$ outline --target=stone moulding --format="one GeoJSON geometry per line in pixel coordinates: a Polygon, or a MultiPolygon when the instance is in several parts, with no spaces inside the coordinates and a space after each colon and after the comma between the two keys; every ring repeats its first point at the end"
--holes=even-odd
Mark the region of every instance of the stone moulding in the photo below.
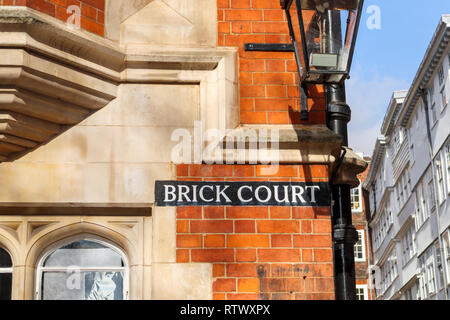
{"type": "MultiPolygon", "coordinates": [[[[269,162],[282,164],[287,163],[322,163],[327,164],[335,162],[339,157],[342,141],[343,140],[324,125],[242,125],[235,129],[228,132],[220,143],[221,152],[223,163],[266,164],[269,162]]],[[[204,160],[211,163],[221,159],[216,159],[213,157],[208,157],[204,160]]]]}
{"type": "Polygon", "coordinates": [[[2,57],[0,64],[0,111],[10,117],[0,117],[0,161],[12,161],[24,155],[39,146],[48,142],[64,131],[77,124],[107,105],[118,96],[118,86],[127,83],[162,83],[173,84],[194,83],[200,86],[201,94],[200,105],[202,122],[205,128],[218,128],[222,130],[234,128],[239,124],[238,90],[236,66],[237,49],[197,48],[166,48],[144,45],[123,45],[83,31],[74,29],[60,21],[32,9],[24,7],[1,7],[0,12],[0,53],[2,57]],[[58,128],[50,136],[43,128],[47,127],[58,128]],[[41,126],[30,126],[31,122],[40,121],[41,126]],[[17,119],[16,114],[23,115],[22,120],[17,119]]]}
{"type": "Polygon", "coordinates": [[[116,50],[109,42],[84,32],[70,29],[63,23],[26,7],[2,7],[0,11],[0,93],[0,161],[14,160],[39,146],[48,142],[64,131],[80,122],[116,98],[123,58],[123,54],[116,50]]]}
{"type": "Polygon", "coordinates": [[[337,168],[342,152],[342,138],[323,125],[242,125],[237,128],[228,132],[216,148],[220,150],[219,156],[215,153],[205,155],[203,160],[207,163],[242,164],[267,164],[271,165],[308,163],[329,164],[329,178],[335,175],[333,184],[347,184],[354,188],[361,184],[357,176],[367,168],[368,163],[350,148],[344,147],[346,152],[341,164],[337,168]]]}
{"type": "Polygon", "coordinates": [[[156,83],[179,84],[198,84],[200,88],[200,119],[203,130],[211,129],[223,132],[236,128],[239,124],[239,100],[238,93],[237,50],[233,48],[176,48],[170,47],[162,49],[160,47],[136,45],[128,45],[125,50],[126,56],[125,67],[122,73],[122,83],[156,83]]]}
{"type": "Polygon", "coordinates": [[[344,157],[341,163],[338,168],[338,161],[334,162],[330,169],[333,174],[336,169],[336,172],[332,184],[336,185],[341,184],[347,184],[351,186],[351,188],[355,188],[359,186],[360,182],[357,175],[365,171],[368,167],[368,163],[351,149],[347,147],[344,147],[346,152],[344,157]]]}

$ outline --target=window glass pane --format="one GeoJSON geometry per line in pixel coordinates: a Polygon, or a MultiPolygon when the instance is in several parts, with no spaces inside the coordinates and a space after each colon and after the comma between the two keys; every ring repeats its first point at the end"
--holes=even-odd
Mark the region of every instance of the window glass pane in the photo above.
{"type": "Polygon", "coordinates": [[[354,249],[355,261],[361,261],[365,260],[364,253],[364,242],[363,244],[364,235],[362,230],[357,230],[358,234],[358,242],[354,245],[354,249]]]}
{"type": "Polygon", "coordinates": [[[123,300],[123,280],[124,276],[123,272],[44,272],[42,279],[42,300],[123,300]]]}
{"type": "Polygon", "coordinates": [[[358,300],[364,300],[364,288],[356,288],[357,292],[356,291],[357,299],[358,300]]]}
{"type": "Polygon", "coordinates": [[[439,69],[438,74],[439,84],[442,84],[444,80],[444,71],[443,64],[439,69]]]}
{"type": "Polygon", "coordinates": [[[122,258],[116,251],[101,244],[95,242],[82,240],[84,241],[75,242],[54,251],[44,262],[44,267],[69,267],[73,266],[84,267],[123,267],[124,265],[122,258]]]}
{"type": "Polygon", "coordinates": [[[12,280],[12,274],[10,273],[0,273],[0,300],[4,301],[5,300],[11,300],[12,280]]]}
{"type": "Polygon", "coordinates": [[[0,249],[0,268],[11,268],[12,266],[12,262],[10,256],[8,252],[1,248],[0,249]]]}
{"type": "Polygon", "coordinates": [[[356,187],[358,188],[351,189],[351,209],[356,211],[357,210],[362,210],[360,201],[361,203],[360,187],[356,187]]]}

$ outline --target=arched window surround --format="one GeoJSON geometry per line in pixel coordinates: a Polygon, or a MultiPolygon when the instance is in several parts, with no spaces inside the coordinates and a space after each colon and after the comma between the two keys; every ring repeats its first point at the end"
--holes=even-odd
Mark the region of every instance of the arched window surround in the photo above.
{"type": "MultiPolygon", "coordinates": [[[[44,263],[49,256],[57,250],[65,246],[78,241],[82,241],[82,240],[95,242],[105,246],[113,250],[120,255],[124,264],[123,268],[117,268],[124,272],[123,281],[123,296],[124,300],[128,300],[130,290],[129,286],[130,278],[130,267],[129,260],[125,252],[125,250],[112,241],[96,235],[87,233],[84,233],[62,239],[46,247],[38,260],[35,276],[35,300],[41,300],[42,296],[42,277],[44,271],[68,271],[67,267],[58,268],[44,267],[44,263]]],[[[79,268],[83,271],[90,271],[101,270],[101,268],[90,269],[88,268],[79,268]]],[[[110,270],[115,268],[108,267],[104,270],[110,270]]]]}

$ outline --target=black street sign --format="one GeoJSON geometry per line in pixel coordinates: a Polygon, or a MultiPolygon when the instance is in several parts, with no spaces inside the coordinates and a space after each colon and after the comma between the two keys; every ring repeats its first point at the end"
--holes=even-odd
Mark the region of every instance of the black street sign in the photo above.
{"type": "Polygon", "coordinates": [[[204,182],[182,181],[156,181],[155,190],[155,198],[156,206],[164,207],[173,206],[292,206],[315,207],[326,207],[330,206],[330,190],[328,182],[204,182]]]}

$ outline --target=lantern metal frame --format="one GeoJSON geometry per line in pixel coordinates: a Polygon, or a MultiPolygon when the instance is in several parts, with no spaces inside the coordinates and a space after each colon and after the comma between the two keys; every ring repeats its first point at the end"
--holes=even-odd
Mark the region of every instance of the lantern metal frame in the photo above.
{"type": "MultiPolygon", "coordinates": [[[[357,14],[352,37],[352,40],[346,67],[344,71],[332,70],[312,70],[309,57],[302,11],[301,0],[295,0],[296,5],[297,17],[299,22],[303,60],[304,66],[302,64],[298,41],[295,34],[290,10],[294,0],[280,0],[281,9],[285,11],[289,29],[289,34],[291,39],[291,43],[285,43],[281,44],[273,43],[264,44],[260,43],[245,43],[244,46],[245,51],[287,52],[293,52],[297,63],[297,70],[299,74],[300,84],[299,83],[301,112],[300,116],[301,120],[308,120],[307,90],[306,83],[320,84],[329,83],[343,83],[349,76],[353,58],[364,2],[364,0],[358,0],[357,14]]],[[[349,20],[346,25],[348,29],[349,20]]]]}
{"type": "MultiPolygon", "coordinates": [[[[358,0],[358,5],[356,9],[357,13],[348,58],[347,64],[345,70],[341,71],[335,70],[311,70],[310,59],[307,45],[303,14],[302,1],[300,0],[295,0],[296,4],[296,8],[299,24],[302,43],[302,52],[304,60],[305,74],[300,74],[303,82],[314,83],[340,83],[349,78],[356,43],[357,39],[360,22],[362,14],[362,9],[364,4],[364,0],[358,0]],[[337,81],[335,81],[321,77],[317,80],[310,80],[311,75],[339,75],[343,76],[337,81]]],[[[294,0],[280,0],[280,4],[283,10],[285,10],[290,32],[292,43],[298,43],[293,32],[292,19],[290,10],[294,0]]],[[[347,29],[348,29],[350,21],[347,21],[347,29]]],[[[296,59],[299,59],[299,55],[297,51],[296,55],[297,55],[296,59]]],[[[300,64],[300,59],[296,61],[300,64]]]]}

